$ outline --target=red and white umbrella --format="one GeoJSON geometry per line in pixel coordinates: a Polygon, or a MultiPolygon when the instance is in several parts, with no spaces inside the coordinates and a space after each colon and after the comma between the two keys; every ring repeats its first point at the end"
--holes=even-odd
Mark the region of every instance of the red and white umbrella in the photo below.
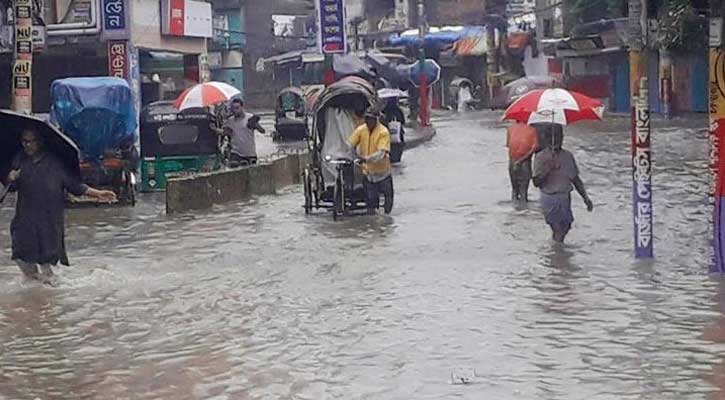
{"type": "Polygon", "coordinates": [[[604,110],[603,104],[598,100],[591,98],[579,93],[558,88],[538,89],[527,93],[514,102],[506,111],[503,120],[512,120],[528,124],[545,123],[552,123],[562,125],[566,125],[583,120],[601,120],[604,110]]]}
{"type": "Polygon", "coordinates": [[[202,108],[221,103],[230,99],[240,94],[240,91],[231,85],[221,82],[208,82],[195,85],[185,90],[175,101],[175,105],[177,109],[182,110],[193,108],[202,108]]]}

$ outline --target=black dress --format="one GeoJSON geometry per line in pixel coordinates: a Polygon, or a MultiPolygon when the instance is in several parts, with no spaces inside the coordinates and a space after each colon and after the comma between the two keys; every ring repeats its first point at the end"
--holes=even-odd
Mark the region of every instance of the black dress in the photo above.
{"type": "Polygon", "coordinates": [[[66,191],[75,195],[84,195],[89,187],[82,184],[78,178],[69,174],[60,161],[52,153],[45,153],[36,161],[23,154],[14,161],[14,168],[22,171],[14,185],[18,193],[16,207],[16,212],[11,224],[12,252],[12,259],[30,263],[55,265],[59,262],[65,265],[69,265],[64,242],[64,208],[66,191]]]}

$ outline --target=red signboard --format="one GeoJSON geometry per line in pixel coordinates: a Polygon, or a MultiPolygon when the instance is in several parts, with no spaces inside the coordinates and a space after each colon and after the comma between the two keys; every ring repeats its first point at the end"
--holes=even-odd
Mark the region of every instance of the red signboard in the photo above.
{"type": "Polygon", "coordinates": [[[108,43],[108,54],[109,76],[117,77],[124,79],[128,79],[128,44],[124,41],[112,41],[108,43]]]}
{"type": "Polygon", "coordinates": [[[185,20],[185,0],[169,0],[169,34],[175,36],[184,36],[185,26],[184,28],[185,20]]]}

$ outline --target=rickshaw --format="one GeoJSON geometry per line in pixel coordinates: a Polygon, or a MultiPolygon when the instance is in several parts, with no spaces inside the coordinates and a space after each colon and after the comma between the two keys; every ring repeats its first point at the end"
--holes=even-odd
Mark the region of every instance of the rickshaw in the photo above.
{"type": "MultiPolygon", "coordinates": [[[[111,77],[95,77],[91,78],[69,78],[56,80],[51,85],[51,106],[50,121],[77,144],[80,150],[80,169],[83,182],[92,186],[112,190],[117,194],[120,204],[134,206],[136,197],[136,175],[139,159],[136,144],[137,136],[136,131],[137,125],[135,105],[130,87],[124,79],[111,77]]],[[[85,199],[71,198],[71,203],[83,203],[85,199]]]]}
{"type": "Polygon", "coordinates": [[[188,109],[180,112],[174,105],[174,101],[159,101],[150,104],[144,108],[141,114],[141,137],[142,163],[141,168],[142,184],[141,188],[143,192],[162,191],[166,189],[167,179],[174,176],[199,172],[206,172],[221,168],[222,161],[219,153],[219,136],[211,129],[215,122],[215,116],[210,114],[205,108],[198,108],[188,109]]]}
{"type": "Polygon", "coordinates": [[[273,140],[279,140],[283,139],[292,140],[303,140],[307,138],[309,134],[308,121],[306,103],[304,92],[300,88],[294,87],[289,87],[281,90],[277,97],[275,111],[275,131],[273,134],[273,140]]]}
{"type": "Polygon", "coordinates": [[[309,140],[311,163],[303,170],[303,180],[305,201],[304,208],[307,215],[315,209],[331,209],[334,221],[354,211],[366,208],[362,171],[355,163],[356,156],[355,151],[348,143],[348,138],[356,127],[363,123],[362,115],[370,107],[379,107],[379,101],[376,91],[370,83],[358,77],[347,77],[327,87],[319,96],[315,105],[313,119],[313,128],[309,140]]]}
{"type": "Polygon", "coordinates": [[[477,107],[480,102],[479,97],[478,89],[470,79],[462,77],[456,77],[451,82],[449,86],[449,104],[451,104],[454,110],[460,111],[473,109],[477,107]],[[465,103],[459,105],[459,101],[463,101],[465,103]]]}

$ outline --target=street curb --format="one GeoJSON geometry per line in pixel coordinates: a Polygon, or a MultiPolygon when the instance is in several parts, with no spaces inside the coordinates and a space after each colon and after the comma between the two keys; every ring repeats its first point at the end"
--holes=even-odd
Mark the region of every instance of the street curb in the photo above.
{"type": "Polygon", "coordinates": [[[406,137],[405,146],[405,150],[409,150],[419,146],[433,139],[437,133],[437,130],[432,126],[414,129],[414,131],[419,133],[413,138],[408,140],[406,137]]]}

